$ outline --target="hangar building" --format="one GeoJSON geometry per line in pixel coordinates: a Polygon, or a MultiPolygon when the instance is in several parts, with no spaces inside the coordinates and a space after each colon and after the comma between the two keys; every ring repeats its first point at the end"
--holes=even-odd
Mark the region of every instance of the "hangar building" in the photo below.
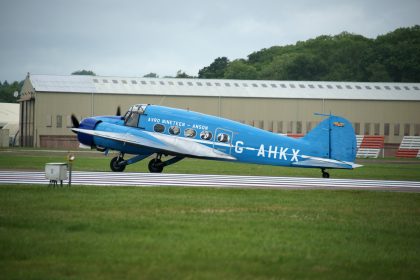
{"type": "Polygon", "coordinates": [[[352,121],[356,134],[373,135],[384,135],[386,144],[390,146],[398,144],[405,135],[420,135],[420,83],[376,83],[342,82],[288,81],[160,78],[85,76],[76,76],[32,75],[28,74],[20,94],[20,116],[21,146],[32,147],[49,147],[72,148],[79,146],[75,134],[70,131],[72,112],[80,119],[90,116],[115,114],[118,104],[124,113],[131,105],[140,103],[161,105],[181,108],[224,117],[277,133],[305,134],[323,119],[313,113],[320,113],[340,115],[352,121]]]}

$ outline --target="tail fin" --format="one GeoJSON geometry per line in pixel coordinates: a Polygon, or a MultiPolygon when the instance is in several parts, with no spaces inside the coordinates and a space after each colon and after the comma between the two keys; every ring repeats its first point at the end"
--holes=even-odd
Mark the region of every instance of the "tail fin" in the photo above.
{"type": "Polygon", "coordinates": [[[354,162],[357,150],[356,138],[354,130],[350,122],[342,117],[334,116],[330,115],[327,119],[323,120],[320,124],[308,133],[302,140],[309,142],[311,146],[315,148],[314,150],[318,153],[318,157],[348,162],[354,162]]]}

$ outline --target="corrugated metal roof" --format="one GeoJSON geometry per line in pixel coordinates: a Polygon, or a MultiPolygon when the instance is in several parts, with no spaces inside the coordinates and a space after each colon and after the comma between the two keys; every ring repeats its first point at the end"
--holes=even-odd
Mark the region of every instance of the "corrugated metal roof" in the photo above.
{"type": "Polygon", "coordinates": [[[337,99],[360,100],[405,100],[420,101],[420,83],[382,83],[336,82],[298,81],[237,80],[213,79],[192,79],[158,78],[120,77],[98,76],[81,76],[73,75],[65,76],[43,75],[30,75],[29,80],[37,92],[56,92],[110,94],[122,94],[188,96],[238,97],[261,98],[286,98],[309,99],[337,99]]]}

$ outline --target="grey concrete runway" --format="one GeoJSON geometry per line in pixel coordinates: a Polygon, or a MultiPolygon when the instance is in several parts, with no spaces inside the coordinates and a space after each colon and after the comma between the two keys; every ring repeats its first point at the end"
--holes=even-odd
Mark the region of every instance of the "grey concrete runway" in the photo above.
{"type": "MultiPolygon", "coordinates": [[[[404,181],[367,180],[334,179],[312,178],[278,177],[258,176],[207,175],[197,174],[172,174],[130,173],[126,172],[122,173],[110,172],[82,172],[78,171],[73,173],[72,180],[73,185],[117,186],[179,186],[212,187],[273,188],[288,189],[312,189],[316,188],[329,189],[352,189],[383,190],[420,192],[420,182],[404,181]]],[[[0,171],[0,184],[12,183],[13,184],[41,184],[48,185],[49,181],[45,177],[44,172],[26,171],[0,171]]],[[[67,180],[62,183],[67,184],[67,180]]]]}

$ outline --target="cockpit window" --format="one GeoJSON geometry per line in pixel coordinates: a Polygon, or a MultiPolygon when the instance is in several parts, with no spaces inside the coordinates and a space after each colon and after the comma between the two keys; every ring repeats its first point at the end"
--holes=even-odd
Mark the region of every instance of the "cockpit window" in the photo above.
{"type": "Polygon", "coordinates": [[[126,126],[136,127],[138,126],[139,114],[138,112],[132,112],[127,116],[126,121],[126,126]]]}
{"type": "Polygon", "coordinates": [[[140,115],[144,114],[145,108],[146,110],[147,105],[140,104],[132,106],[129,110],[128,110],[124,116],[125,126],[137,127],[139,123],[139,119],[140,115]]]}

